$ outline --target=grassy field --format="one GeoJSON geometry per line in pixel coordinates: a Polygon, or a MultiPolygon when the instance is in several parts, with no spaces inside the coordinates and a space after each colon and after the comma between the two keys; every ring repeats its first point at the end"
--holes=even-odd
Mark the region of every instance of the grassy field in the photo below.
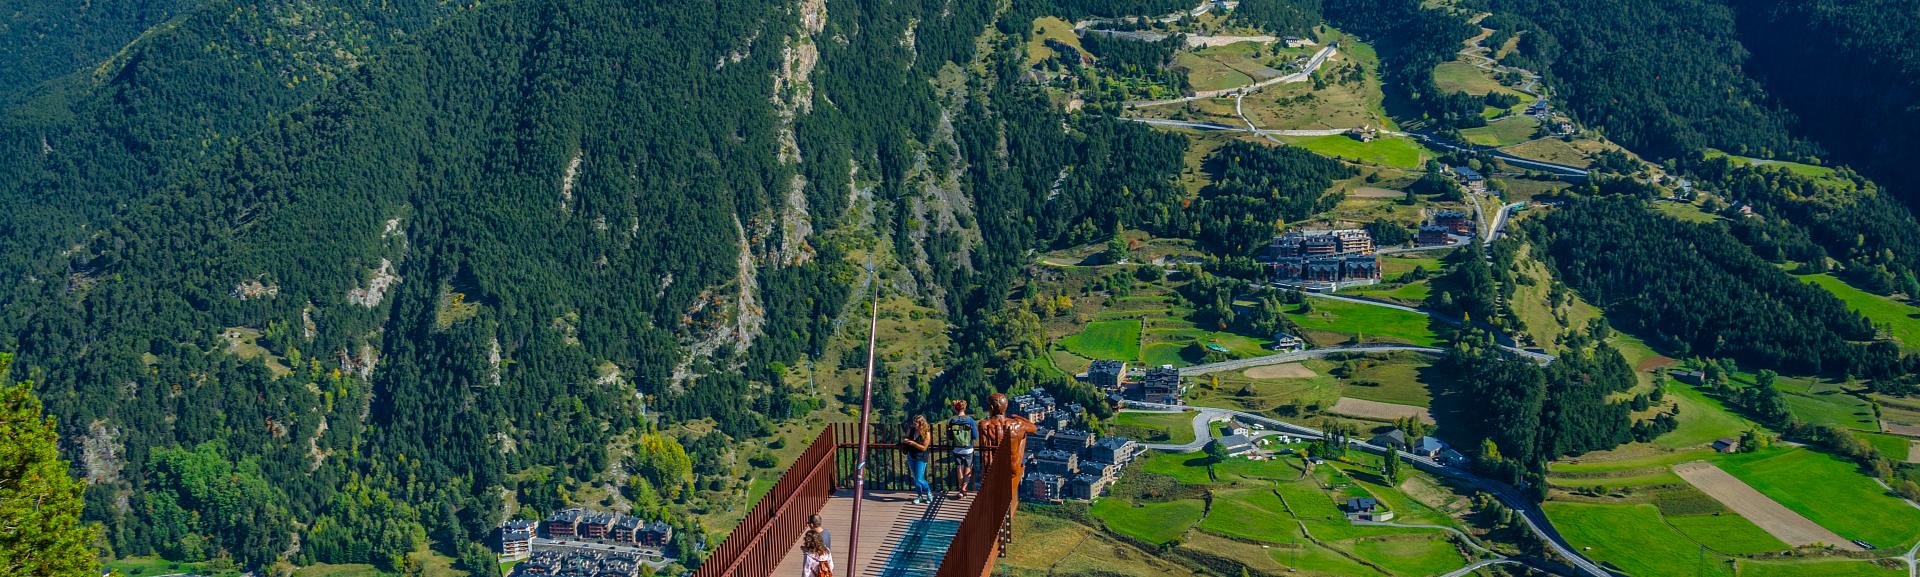
{"type": "Polygon", "coordinates": [[[1829,559],[1803,561],[1781,560],[1757,561],[1737,560],[1738,574],[1743,577],[1803,577],[1808,576],[1831,577],[1901,577],[1907,575],[1905,569],[1884,565],[1879,562],[1859,560],[1829,559]]]}
{"type": "Polygon", "coordinates": [[[1505,152],[1524,158],[1584,168],[1593,164],[1593,157],[1603,150],[1611,148],[1609,144],[1595,140],[1577,139],[1567,141],[1557,138],[1549,138],[1529,141],[1519,145],[1503,148],[1505,152]]]}
{"type": "Polygon", "coordinates": [[[1732,512],[1721,512],[1713,514],[1693,515],[1670,515],[1663,518],[1667,524],[1696,542],[1704,544],[1717,551],[1732,554],[1755,554],[1788,550],[1789,546],[1746,519],[1732,512]]]}
{"type": "Polygon", "coordinates": [[[1175,65],[1186,68],[1189,86],[1196,91],[1207,91],[1233,88],[1250,84],[1256,79],[1217,59],[1209,58],[1193,52],[1181,52],[1175,55],[1175,65]]]}
{"type": "MultiPolygon", "coordinates": [[[[1878,421],[1873,417],[1871,404],[1865,399],[1848,392],[1845,383],[1819,378],[1797,377],[1778,377],[1773,385],[1783,393],[1789,408],[1796,418],[1810,424],[1822,424],[1863,431],[1879,431],[1878,421]]],[[[1734,381],[1749,385],[1753,384],[1753,376],[1747,373],[1735,373],[1734,381]]]]}
{"type": "MultiPolygon", "coordinates": [[[[130,557],[106,562],[106,569],[119,572],[124,577],[153,576],[178,573],[216,574],[207,563],[179,562],[168,561],[157,557],[130,557]]],[[[238,571],[230,571],[219,574],[224,575],[237,575],[238,571]]]]}
{"type": "Polygon", "coordinates": [[[1858,289],[1829,274],[1799,275],[1802,281],[1820,286],[1839,298],[1855,311],[1865,316],[1876,326],[1898,341],[1904,350],[1920,350],[1920,309],[1912,305],[1858,289]]]}
{"type": "Polygon", "coordinates": [[[1406,284],[1388,285],[1372,285],[1342,289],[1338,294],[1351,295],[1392,302],[1412,306],[1419,306],[1429,295],[1431,288],[1427,282],[1421,281],[1406,284]]]}
{"type": "Polygon", "coordinates": [[[1269,56],[1262,46],[1248,41],[1225,46],[1207,47],[1178,53],[1175,57],[1175,65],[1187,68],[1189,85],[1196,91],[1218,90],[1243,86],[1252,82],[1281,75],[1273,66],[1279,65],[1282,58],[1308,53],[1299,49],[1281,49],[1282,56],[1269,56]]]}
{"type": "Polygon", "coordinates": [[[1434,67],[1433,74],[1436,87],[1443,92],[1464,92],[1478,96],[1482,96],[1495,91],[1521,94],[1504,86],[1488,76],[1483,70],[1467,62],[1457,60],[1442,63],[1434,67]]]}
{"type": "Polygon", "coordinates": [[[1181,443],[1191,442],[1195,437],[1191,425],[1194,413],[1162,413],[1120,412],[1113,417],[1111,425],[1115,427],[1131,427],[1141,431],[1156,432],[1158,436],[1151,435],[1141,436],[1147,440],[1164,439],[1160,442],[1181,443]]]}
{"type": "Polygon", "coordinates": [[[1027,62],[1028,67],[1056,56],[1056,52],[1045,43],[1049,39],[1056,40],[1083,52],[1080,42],[1073,30],[1073,24],[1056,17],[1048,16],[1035,19],[1032,26],[1033,33],[1026,46],[1027,62]]]}
{"type": "Polygon", "coordinates": [[[1461,136],[1475,144],[1498,147],[1520,144],[1532,139],[1539,124],[1534,118],[1526,116],[1510,116],[1490,123],[1486,126],[1466,129],[1461,131],[1461,136]]]}
{"type": "Polygon", "coordinates": [[[381,577],[385,574],[375,567],[368,564],[316,564],[298,569],[293,573],[293,577],[381,577]]]}
{"type": "Polygon", "coordinates": [[[1204,503],[1195,499],[1185,499],[1155,503],[1130,503],[1120,499],[1101,499],[1094,504],[1091,512],[1104,521],[1110,530],[1153,544],[1163,544],[1179,539],[1203,518],[1204,503]]]}
{"type": "Polygon", "coordinates": [[[1089,323],[1081,333],[1061,339],[1059,343],[1075,354],[1091,359],[1100,360],[1124,360],[1131,361],[1140,359],[1140,343],[1142,323],[1138,320],[1110,320],[1089,323]]]}
{"type": "Polygon", "coordinates": [[[1182,565],[1161,559],[1156,554],[1138,549],[1112,538],[1089,526],[1056,516],[1055,507],[1023,504],[1020,514],[1014,517],[1014,531],[1019,537],[999,561],[992,573],[1017,577],[1100,575],[1123,577],[1190,577],[1192,573],[1182,565]]]}
{"type": "Polygon", "coordinates": [[[1719,401],[1708,397],[1690,386],[1671,381],[1666,387],[1667,397],[1675,398],[1680,410],[1678,418],[1680,423],[1677,429],[1654,440],[1654,444],[1671,449],[1704,447],[1720,437],[1735,436],[1757,426],[1726,409],[1719,401]]]}
{"type": "Polygon", "coordinates": [[[1429,320],[1425,315],[1384,307],[1324,299],[1312,299],[1310,312],[1300,312],[1297,307],[1286,314],[1318,344],[1337,344],[1352,336],[1360,336],[1362,342],[1385,342],[1432,346],[1437,342],[1437,338],[1428,326],[1429,320]]]}
{"type": "Polygon", "coordinates": [[[1149,455],[1136,470],[1141,474],[1166,475],[1185,485],[1205,486],[1212,496],[1211,509],[1195,522],[1180,500],[1136,506],[1108,496],[1092,509],[1112,529],[1159,544],[1177,533],[1186,535],[1181,551],[1217,559],[1229,559],[1272,574],[1425,576],[1444,573],[1468,564],[1445,534],[1434,529],[1355,526],[1345,520],[1337,503],[1351,496],[1376,496],[1406,522],[1472,528],[1402,492],[1399,487],[1415,487],[1426,493],[1440,492],[1454,499],[1465,499],[1449,493],[1420,473],[1396,486],[1382,483],[1375,471],[1378,459],[1356,455],[1356,463],[1335,462],[1313,468],[1312,475],[1296,456],[1264,461],[1232,459],[1213,466],[1217,479],[1207,474],[1208,457],[1196,455],[1149,455]],[[1155,515],[1166,517],[1151,527],[1144,527],[1140,518],[1155,515]]]}
{"type": "MultiPolygon", "coordinates": [[[[1383,108],[1384,95],[1380,82],[1378,57],[1368,44],[1335,32],[1323,41],[1338,38],[1341,45],[1338,53],[1321,67],[1323,77],[1356,66],[1366,72],[1364,81],[1341,83],[1329,81],[1324,88],[1316,90],[1311,82],[1288,83],[1271,86],[1244,98],[1245,111],[1260,127],[1274,129],[1324,129],[1369,126],[1392,129],[1397,127],[1383,108]]],[[[1227,102],[1225,117],[1232,118],[1231,102],[1227,102]]]]}
{"type": "Polygon", "coordinates": [[[1619,568],[1629,575],[1720,575],[1731,577],[1735,574],[1724,562],[1701,564],[1701,545],[1663,522],[1656,506],[1648,504],[1628,505],[1606,505],[1549,501],[1543,507],[1565,539],[1593,559],[1619,568]]]}
{"type": "Polygon", "coordinates": [[[1789,161],[1763,159],[1729,154],[1719,150],[1709,149],[1705,152],[1710,157],[1729,157],[1735,165],[1761,165],[1779,167],[1797,175],[1828,179],[1833,182],[1844,182],[1834,178],[1836,173],[1834,168],[1789,161]]]}
{"type": "Polygon", "coordinates": [[[1324,156],[1404,168],[1417,167],[1433,155],[1411,139],[1403,137],[1383,137],[1364,143],[1344,135],[1329,136],[1281,137],[1285,141],[1324,156]]]}
{"type": "Polygon", "coordinates": [[[1920,512],[1886,495],[1884,489],[1860,473],[1854,465],[1829,455],[1805,449],[1771,449],[1748,454],[1727,455],[1717,465],[1784,506],[1849,539],[1862,539],[1882,548],[1905,548],[1920,539],[1920,512]]]}
{"type": "Polygon", "coordinates": [[[1440,256],[1419,256],[1385,255],[1380,258],[1383,277],[1391,279],[1412,271],[1416,268],[1423,268],[1426,272],[1436,274],[1444,268],[1440,256]]]}
{"type": "Polygon", "coordinates": [[[1422,378],[1437,378],[1438,374],[1430,374],[1431,358],[1416,354],[1393,355],[1390,359],[1359,359],[1352,362],[1355,369],[1354,373],[1341,389],[1342,396],[1382,402],[1424,407],[1429,407],[1431,400],[1428,384],[1423,382],[1422,378]]]}
{"type": "Polygon", "coordinates": [[[1719,216],[1706,212],[1700,207],[1694,204],[1677,202],[1657,202],[1652,205],[1655,211],[1680,221],[1694,223],[1708,223],[1720,220],[1719,216]]]}

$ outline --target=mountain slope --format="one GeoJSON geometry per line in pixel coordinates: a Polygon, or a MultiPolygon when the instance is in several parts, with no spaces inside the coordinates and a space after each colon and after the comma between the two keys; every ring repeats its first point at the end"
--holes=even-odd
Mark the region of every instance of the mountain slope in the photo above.
{"type": "Polygon", "coordinates": [[[328,499],[341,488],[406,498],[429,529],[474,539],[497,523],[508,474],[545,469],[567,483],[595,478],[608,468],[612,437],[641,426],[643,394],[676,422],[710,418],[726,433],[750,436],[793,410],[772,366],[815,346],[846,298],[852,272],[834,241],[807,246],[811,230],[831,231],[849,209],[848,191],[878,183],[908,199],[909,146],[937,125],[931,102],[846,84],[860,73],[920,86],[950,58],[967,58],[986,14],[934,2],[852,11],[831,20],[820,3],[714,2],[699,6],[528,1],[454,15],[342,66],[332,59],[302,60],[333,80],[279,89],[245,70],[282,56],[271,44],[206,44],[207,37],[248,33],[245,26],[185,25],[144,38],[83,98],[57,115],[48,101],[17,107],[7,162],[12,203],[33,206],[5,224],[16,288],[7,300],[9,342],[56,386],[47,393],[75,447],[104,447],[79,467],[90,478],[89,515],[110,521],[117,551],[194,558],[225,550],[249,567],[278,560],[392,563],[354,547],[296,550],[285,536],[317,516],[329,542],[381,541],[353,500],[328,499]],[[228,469],[263,481],[242,498],[203,495],[188,479],[228,469]],[[829,36],[855,61],[830,62],[841,85],[808,79],[829,36]],[[160,503],[206,503],[200,521],[156,517],[160,503]],[[258,82],[205,90],[200,81],[229,73],[258,82]],[[825,109],[848,124],[810,126],[825,109]],[[848,177],[878,163],[880,175],[848,177]]]}

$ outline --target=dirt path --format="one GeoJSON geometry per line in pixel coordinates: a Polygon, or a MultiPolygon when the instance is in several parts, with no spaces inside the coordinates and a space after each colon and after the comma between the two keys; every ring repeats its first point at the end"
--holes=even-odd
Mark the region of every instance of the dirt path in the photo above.
{"type": "Polygon", "coordinates": [[[1342,397],[1328,410],[1333,413],[1362,418],[1385,420],[1392,420],[1409,417],[1417,417],[1428,423],[1434,422],[1427,409],[1415,406],[1380,402],[1347,397],[1342,397]]]}
{"type": "Polygon", "coordinates": [[[1382,188],[1374,187],[1359,187],[1348,192],[1347,196],[1351,198],[1384,198],[1397,199],[1406,197],[1406,192],[1382,188]]]}
{"type": "Polygon", "coordinates": [[[1299,363],[1290,363],[1286,364],[1255,367],[1247,369],[1243,374],[1248,378],[1259,379],[1309,378],[1317,376],[1315,372],[1299,363]]]}
{"type": "Polygon", "coordinates": [[[1788,509],[1712,464],[1701,460],[1673,465],[1673,470],[1678,476],[1785,543],[1796,547],[1820,543],[1851,551],[1864,550],[1843,537],[1788,509]]]}

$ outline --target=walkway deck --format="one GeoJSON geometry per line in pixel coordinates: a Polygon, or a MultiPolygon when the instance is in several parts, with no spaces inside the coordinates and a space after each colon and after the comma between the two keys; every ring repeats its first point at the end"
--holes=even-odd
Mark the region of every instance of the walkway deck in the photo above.
{"type": "MultiPolygon", "coordinates": [[[[914,505],[912,492],[869,492],[862,507],[862,526],[858,529],[861,547],[854,568],[858,575],[847,573],[845,553],[854,531],[850,524],[854,499],[850,490],[837,491],[819,513],[832,540],[836,577],[931,577],[937,573],[944,556],[972,501],[972,494],[958,501],[942,498],[933,505],[914,505]]],[[[801,573],[801,556],[796,543],[774,572],[773,577],[799,577],[801,573]]]]}

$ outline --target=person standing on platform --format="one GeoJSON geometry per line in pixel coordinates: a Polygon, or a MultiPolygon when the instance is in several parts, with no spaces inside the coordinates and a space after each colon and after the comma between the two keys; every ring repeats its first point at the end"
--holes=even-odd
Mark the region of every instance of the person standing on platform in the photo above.
{"type": "Polygon", "coordinates": [[[923,416],[916,415],[900,444],[906,456],[916,493],[915,504],[930,504],[933,500],[932,490],[926,478],[929,462],[928,452],[932,443],[930,422],[923,416]]]}
{"type": "Polygon", "coordinates": [[[954,400],[951,405],[954,414],[946,423],[949,438],[952,444],[952,456],[955,467],[955,482],[957,491],[953,498],[963,498],[971,486],[975,457],[974,443],[980,432],[978,422],[967,414],[967,402],[963,400],[954,400]]]}

